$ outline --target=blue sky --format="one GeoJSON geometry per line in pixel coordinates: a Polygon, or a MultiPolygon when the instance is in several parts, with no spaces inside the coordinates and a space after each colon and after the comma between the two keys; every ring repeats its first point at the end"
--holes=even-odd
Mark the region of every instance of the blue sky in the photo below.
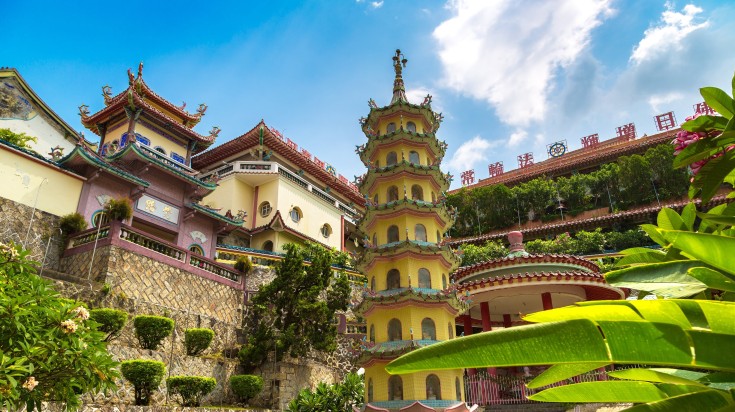
{"type": "Polygon", "coordinates": [[[0,65],[17,68],[43,100],[75,128],[82,130],[76,108],[85,102],[93,113],[103,107],[101,87],[109,83],[115,94],[127,87],[126,70],[144,61],[144,78],[153,89],[176,104],[185,101],[192,112],[202,101],[210,107],[196,131],[205,134],[215,125],[222,129],[217,144],[246,133],[261,119],[351,179],[365,171],[353,149],[366,141],[357,120],[368,113],[368,98],[374,98],[380,106],[389,103],[393,76],[391,56],[400,47],[409,61],[404,73],[409,98],[419,103],[428,92],[434,96],[434,107],[446,116],[438,136],[450,145],[442,167],[456,176],[453,188],[459,187],[459,173],[473,168],[478,178],[488,177],[487,164],[503,160],[506,171],[517,167],[516,155],[532,151],[537,162],[546,159],[546,144],[566,139],[571,149],[580,147],[580,137],[598,132],[602,141],[614,137],[616,126],[635,122],[639,135],[656,133],[652,116],[673,110],[679,122],[692,113],[692,105],[700,101],[697,88],[710,84],[729,91],[735,63],[732,41],[735,37],[735,3],[711,0],[684,2],[605,0],[482,0],[472,1],[327,0],[322,1],[212,2],[156,2],[130,1],[122,3],[90,2],[5,2],[1,19],[4,35],[0,65]]]}

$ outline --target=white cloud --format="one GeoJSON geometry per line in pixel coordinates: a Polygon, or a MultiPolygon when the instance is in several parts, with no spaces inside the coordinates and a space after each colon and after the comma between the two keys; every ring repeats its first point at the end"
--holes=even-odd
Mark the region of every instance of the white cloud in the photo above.
{"type": "Polygon", "coordinates": [[[653,95],[648,98],[648,103],[651,107],[655,113],[659,113],[664,112],[666,108],[661,105],[669,104],[676,101],[683,99],[684,95],[679,92],[669,92],[671,93],[659,94],[653,95]]]}
{"type": "Polygon", "coordinates": [[[666,2],[666,10],[662,13],[659,24],[646,30],[642,39],[634,49],[629,60],[636,64],[652,59],[662,54],[679,51],[682,47],[680,42],[691,33],[695,31],[709,26],[709,21],[705,21],[698,24],[694,22],[695,18],[704,10],[691,4],[685,5],[681,12],[674,11],[673,4],[666,2]]]}
{"type": "Polygon", "coordinates": [[[487,155],[488,150],[496,146],[499,143],[486,140],[479,136],[475,136],[470,140],[463,143],[454,153],[451,159],[446,164],[451,169],[461,171],[472,169],[478,162],[487,162],[488,158],[487,155]]]}
{"type": "Polygon", "coordinates": [[[409,102],[413,104],[422,104],[427,95],[432,95],[432,101],[431,106],[433,111],[438,112],[443,112],[443,105],[441,104],[441,100],[438,96],[436,92],[423,87],[417,87],[419,88],[406,89],[406,96],[409,102]]]}
{"type": "Polygon", "coordinates": [[[516,146],[521,143],[528,137],[528,133],[524,130],[519,129],[512,133],[509,139],[508,140],[508,146],[512,147],[516,146]]]}
{"type": "Polygon", "coordinates": [[[384,3],[384,1],[380,0],[382,1],[374,1],[370,3],[370,6],[375,9],[382,7],[384,3]]]}
{"type": "Polygon", "coordinates": [[[588,45],[591,31],[601,23],[603,19],[613,14],[609,0],[579,1],[572,0],[544,1],[522,1],[506,0],[489,2],[482,0],[455,0],[447,3],[454,16],[437,26],[433,33],[439,47],[438,53],[444,69],[444,86],[476,99],[485,100],[495,108],[501,121],[513,125],[526,125],[532,121],[544,120],[547,110],[548,97],[554,86],[555,72],[570,65],[588,45]]]}

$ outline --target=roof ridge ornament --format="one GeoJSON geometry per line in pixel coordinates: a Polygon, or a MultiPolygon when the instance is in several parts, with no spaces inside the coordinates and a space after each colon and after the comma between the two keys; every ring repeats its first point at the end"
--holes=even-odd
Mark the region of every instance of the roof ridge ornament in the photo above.
{"type": "Polygon", "coordinates": [[[401,52],[400,49],[396,49],[396,52],[392,59],[395,72],[395,77],[393,91],[393,96],[391,101],[391,105],[397,102],[402,102],[407,103],[407,96],[406,98],[405,88],[402,77],[402,69],[405,68],[407,61],[408,61],[401,52]]]}

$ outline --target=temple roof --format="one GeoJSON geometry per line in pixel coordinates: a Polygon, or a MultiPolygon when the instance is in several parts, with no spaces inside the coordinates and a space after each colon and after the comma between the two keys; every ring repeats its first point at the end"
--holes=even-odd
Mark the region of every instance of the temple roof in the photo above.
{"type": "Polygon", "coordinates": [[[212,164],[219,163],[245,152],[262,144],[265,147],[299,167],[321,182],[328,186],[359,206],[363,208],[365,201],[363,197],[358,191],[356,187],[348,182],[343,181],[320,166],[301,152],[293,148],[261,120],[254,128],[240,136],[200,154],[192,158],[192,167],[198,170],[204,169],[212,164]],[[263,139],[261,143],[261,130],[263,139]]]}
{"type": "Polygon", "coordinates": [[[198,123],[206,110],[206,105],[201,105],[196,114],[191,114],[185,111],[180,107],[174,105],[152,91],[142,78],[142,62],[136,78],[128,69],[129,87],[117,95],[112,97],[108,86],[103,87],[103,94],[106,107],[94,114],[90,115],[85,104],[79,107],[82,124],[94,133],[100,135],[97,124],[108,122],[115,116],[124,113],[126,108],[131,109],[141,109],[164,127],[170,128],[178,132],[184,137],[197,142],[203,145],[202,149],[212,144],[220,130],[214,127],[209,136],[200,135],[191,128],[198,123]],[[147,102],[148,101],[170,112],[171,114],[163,112],[147,102]]]}
{"type": "Polygon", "coordinates": [[[88,164],[99,168],[109,173],[125,180],[131,183],[145,187],[149,187],[150,183],[121,168],[115,166],[109,163],[95,152],[92,151],[79,143],[73,151],[58,161],[58,164],[68,169],[72,169],[76,165],[88,164]]]}
{"type": "Polygon", "coordinates": [[[525,256],[507,257],[476,263],[472,265],[461,267],[451,275],[454,280],[460,282],[465,278],[477,273],[503,268],[516,266],[519,267],[524,267],[528,265],[545,265],[552,264],[577,266],[581,269],[586,269],[594,273],[599,273],[599,267],[595,264],[586,259],[571,255],[563,254],[530,254],[525,256]]]}
{"type": "Polygon", "coordinates": [[[575,170],[579,170],[615,160],[619,157],[643,152],[648,148],[663,143],[669,143],[681,129],[677,128],[632,140],[625,140],[618,138],[613,138],[588,148],[581,148],[567,153],[559,157],[553,157],[526,167],[508,171],[494,177],[483,179],[476,183],[462,188],[451,190],[449,194],[454,194],[463,189],[469,190],[480,187],[498,184],[504,184],[510,186],[530,180],[543,175],[554,176],[570,173],[575,170]]]}

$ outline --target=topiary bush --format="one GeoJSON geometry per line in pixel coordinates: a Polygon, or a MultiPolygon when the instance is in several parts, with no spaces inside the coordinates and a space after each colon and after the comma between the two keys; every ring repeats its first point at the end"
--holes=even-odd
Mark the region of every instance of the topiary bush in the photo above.
{"type": "Polygon", "coordinates": [[[172,333],[174,326],[174,320],[166,317],[146,315],[138,315],[134,319],[135,334],[142,348],[155,350],[160,345],[161,341],[172,333]]]}
{"type": "Polygon", "coordinates": [[[151,360],[136,359],[138,360],[131,360],[123,361],[121,365],[121,370],[123,377],[131,383],[135,389],[135,405],[141,405],[145,406],[150,404],[151,393],[157,389],[161,382],[165,373],[165,366],[163,362],[151,360]]]}
{"type": "Polygon", "coordinates": [[[75,212],[62,216],[59,221],[59,226],[63,234],[66,236],[85,230],[87,227],[87,223],[83,215],[79,213],[75,212]]]}
{"type": "Polygon", "coordinates": [[[128,318],[128,313],[122,310],[106,308],[90,309],[90,319],[98,323],[100,325],[96,329],[107,334],[105,341],[109,341],[119,335],[120,331],[123,329],[128,318]]]}
{"type": "Polygon", "coordinates": [[[235,265],[234,263],[234,268],[239,271],[246,274],[252,269],[252,263],[249,258],[242,256],[237,258],[235,265]]]}
{"type": "Polygon", "coordinates": [[[246,403],[252,398],[262,391],[263,387],[263,378],[255,375],[232,375],[229,381],[231,390],[241,402],[246,403]]]}
{"type": "Polygon", "coordinates": [[[121,221],[126,220],[132,217],[133,212],[131,202],[129,199],[125,198],[119,199],[112,199],[108,200],[104,207],[105,212],[111,220],[116,220],[121,221]]]}
{"type": "Polygon", "coordinates": [[[216,380],[210,377],[194,376],[173,376],[166,379],[168,390],[170,394],[179,394],[182,399],[181,406],[199,406],[203,397],[212,392],[216,385],[216,380]]]}
{"type": "Polygon", "coordinates": [[[214,331],[206,328],[192,328],[185,330],[185,344],[187,355],[195,356],[200,354],[210,346],[214,336],[214,331]]]}

